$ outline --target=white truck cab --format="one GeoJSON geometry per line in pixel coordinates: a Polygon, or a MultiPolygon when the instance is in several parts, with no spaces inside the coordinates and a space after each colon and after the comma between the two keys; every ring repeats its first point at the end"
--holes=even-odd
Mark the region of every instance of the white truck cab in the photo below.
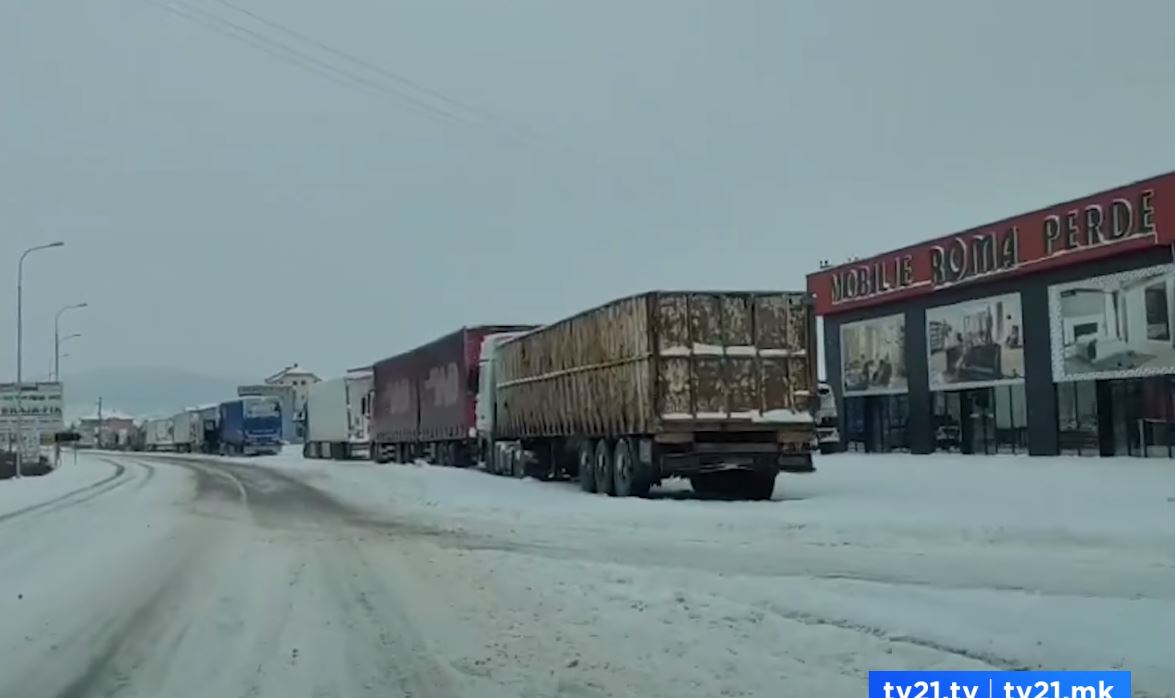
{"type": "Polygon", "coordinates": [[[491,451],[494,447],[496,400],[496,364],[495,359],[498,347],[513,338],[526,332],[503,332],[486,335],[481,344],[477,374],[477,391],[475,413],[475,428],[477,432],[478,451],[479,459],[488,466],[497,462],[491,451]]]}
{"type": "Polygon", "coordinates": [[[837,452],[841,449],[838,415],[835,396],[829,384],[821,382],[818,386],[818,407],[815,415],[816,423],[816,436],[818,448],[822,454],[829,454],[837,452]]]}

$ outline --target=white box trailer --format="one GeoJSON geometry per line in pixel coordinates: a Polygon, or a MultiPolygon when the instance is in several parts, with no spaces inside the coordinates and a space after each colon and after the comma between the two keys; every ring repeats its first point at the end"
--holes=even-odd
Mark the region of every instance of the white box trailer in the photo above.
{"type": "Polygon", "coordinates": [[[318,383],[310,386],[307,403],[307,437],[303,450],[304,457],[316,458],[347,459],[366,456],[369,451],[369,433],[370,395],[372,388],[372,377],[370,372],[352,372],[346,376],[318,383]]]}
{"type": "Polygon", "coordinates": [[[370,426],[371,406],[374,390],[374,374],[369,370],[360,372],[353,372],[346,377],[348,408],[349,452],[352,457],[368,458],[370,454],[370,426]]]}
{"type": "Polygon", "coordinates": [[[204,438],[204,433],[202,420],[198,410],[189,409],[175,415],[171,418],[172,428],[172,444],[175,451],[188,453],[200,451],[204,438]]]}
{"type": "Polygon", "coordinates": [[[149,451],[174,451],[175,445],[172,418],[160,418],[158,419],[149,419],[145,425],[145,448],[149,451]]]}

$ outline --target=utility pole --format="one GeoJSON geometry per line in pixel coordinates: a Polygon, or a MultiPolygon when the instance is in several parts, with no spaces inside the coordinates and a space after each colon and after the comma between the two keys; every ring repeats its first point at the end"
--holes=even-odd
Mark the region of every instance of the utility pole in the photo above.
{"type": "Polygon", "coordinates": [[[98,408],[98,423],[95,444],[95,449],[101,449],[101,437],[103,428],[102,409],[103,404],[102,397],[99,397],[97,406],[98,408]]]}

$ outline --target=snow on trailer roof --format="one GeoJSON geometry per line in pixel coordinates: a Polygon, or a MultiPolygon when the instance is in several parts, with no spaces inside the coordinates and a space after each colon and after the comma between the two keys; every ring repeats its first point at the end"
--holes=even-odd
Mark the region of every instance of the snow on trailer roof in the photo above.
{"type": "Polygon", "coordinates": [[[520,340],[525,337],[539,332],[551,326],[572,320],[613,304],[644,296],[665,294],[712,295],[723,294],[757,296],[781,295],[802,296],[811,304],[815,302],[812,294],[805,290],[718,290],[712,289],[696,290],[674,289],[655,289],[631,294],[612,299],[549,322],[537,325],[528,330],[518,332],[517,336],[509,338],[502,344],[509,344],[520,340]]]}

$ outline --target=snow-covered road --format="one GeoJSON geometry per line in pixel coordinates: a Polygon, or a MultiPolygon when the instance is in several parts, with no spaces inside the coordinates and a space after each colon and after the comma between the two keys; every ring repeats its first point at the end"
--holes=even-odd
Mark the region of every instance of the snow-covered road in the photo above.
{"type": "Polygon", "coordinates": [[[775,502],[701,501],[680,488],[664,489],[647,501],[585,495],[572,484],[521,481],[444,468],[305,461],[294,455],[247,460],[88,454],[48,478],[0,483],[0,696],[649,696],[861,696],[869,669],[950,668],[1131,669],[1137,696],[1175,696],[1175,467],[1168,462],[1007,458],[840,456],[822,459],[815,475],[782,477],[775,502]]]}

